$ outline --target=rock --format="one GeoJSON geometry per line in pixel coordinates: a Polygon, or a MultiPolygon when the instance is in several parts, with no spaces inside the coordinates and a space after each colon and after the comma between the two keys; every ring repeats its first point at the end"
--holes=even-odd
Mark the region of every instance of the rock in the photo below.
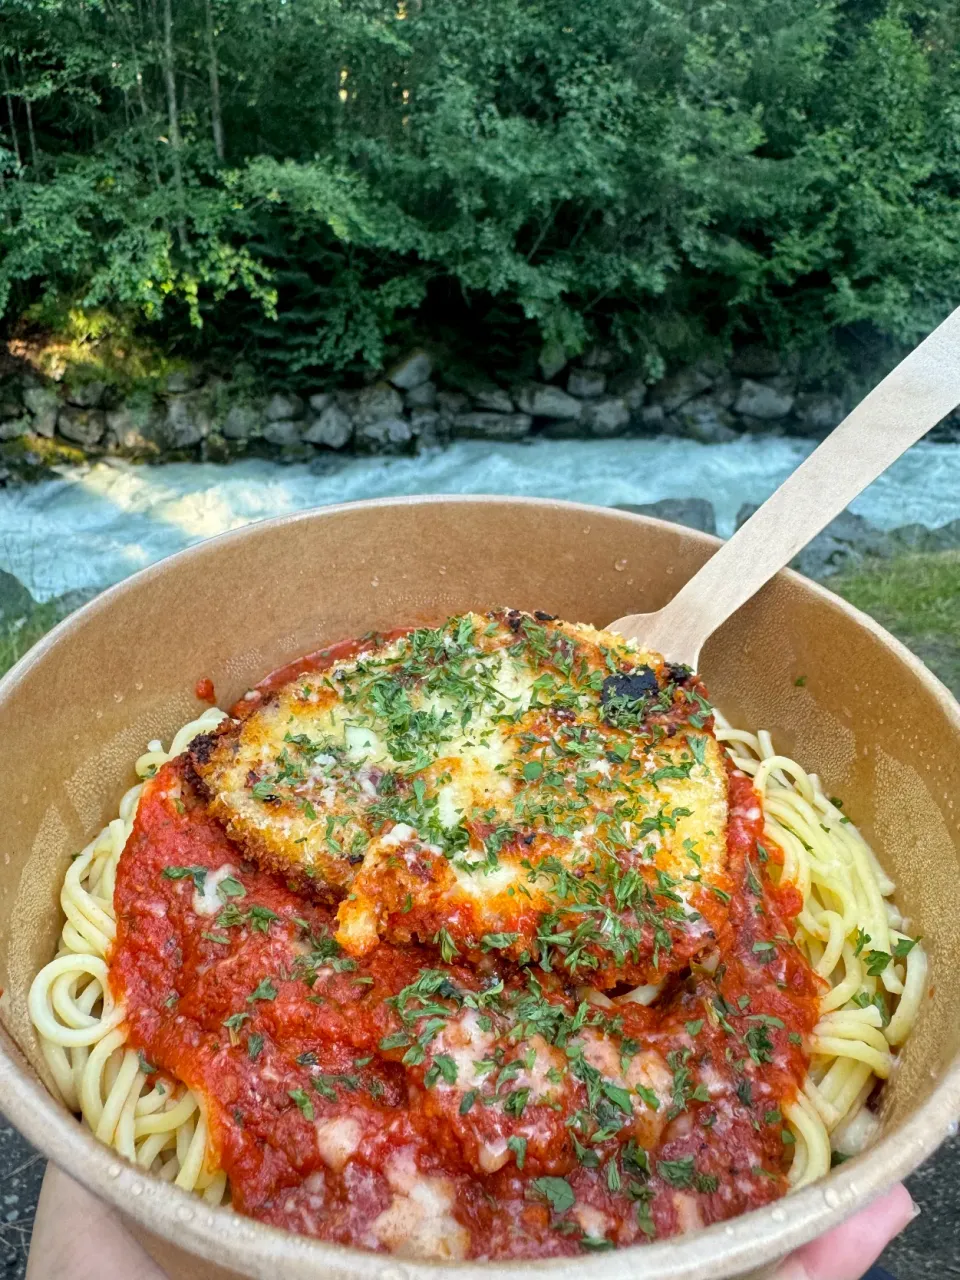
{"type": "Polygon", "coordinates": [[[172,449],[182,449],[190,447],[198,443],[208,434],[210,427],[209,419],[195,396],[186,394],[169,397],[165,419],[159,429],[159,444],[172,449]]]}
{"type": "Polygon", "coordinates": [[[353,405],[354,418],[359,426],[390,419],[401,419],[403,411],[403,399],[399,392],[384,381],[361,391],[355,398],[353,405]]]}
{"type": "Polygon", "coordinates": [[[652,431],[660,431],[664,429],[666,418],[664,407],[659,404],[644,405],[639,411],[638,417],[639,423],[644,429],[652,431]]]}
{"type": "Polygon", "coordinates": [[[105,412],[106,432],[104,444],[110,452],[139,453],[155,450],[161,422],[159,415],[151,404],[139,405],[128,403],[116,409],[105,412]]]}
{"type": "Polygon", "coordinates": [[[52,386],[30,386],[24,389],[23,398],[24,404],[32,416],[32,431],[45,438],[52,438],[55,432],[60,400],[58,393],[52,386]]]}
{"type": "Polygon", "coordinates": [[[102,439],[106,426],[105,415],[101,410],[80,408],[72,405],[60,407],[57,420],[57,428],[62,436],[86,448],[96,446],[102,439]]]}
{"type": "Polygon", "coordinates": [[[22,414],[24,406],[23,397],[19,386],[7,384],[8,385],[0,385],[0,419],[18,417],[22,414]]]}
{"type": "Polygon", "coordinates": [[[514,411],[514,402],[509,392],[493,383],[487,382],[482,382],[468,385],[467,390],[476,407],[496,413],[503,413],[508,414],[514,411]]]}
{"type": "Polygon", "coordinates": [[[6,624],[13,623],[28,616],[36,603],[29,591],[14,575],[0,569],[0,621],[6,624]]]}
{"type": "Polygon", "coordinates": [[[543,346],[538,359],[538,363],[542,377],[548,382],[558,375],[567,365],[567,356],[563,347],[555,343],[548,343],[543,346]]]}
{"type": "Polygon", "coordinates": [[[745,379],[741,385],[740,390],[733,407],[736,414],[766,422],[780,419],[789,415],[794,403],[794,396],[772,386],[745,379]]]}
{"type": "Polygon", "coordinates": [[[333,449],[341,449],[349,442],[353,433],[352,421],[348,414],[336,404],[329,404],[303,433],[302,438],[306,443],[333,449]]]}
{"type": "Polygon", "coordinates": [[[284,447],[301,443],[301,425],[293,419],[270,420],[263,429],[263,438],[269,443],[278,447],[284,447]]]}
{"type": "Polygon", "coordinates": [[[570,395],[582,399],[592,399],[603,395],[606,388],[606,376],[601,372],[591,369],[573,369],[570,374],[567,381],[567,390],[570,395]]]}
{"type": "Polygon", "coordinates": [[[507,441],[524,439],[531,432],[532,420],[528,414],[522,413],[503,414],[483,411],[475,411],[457,415],[453,421],[453,434],[460,438],[472,438],[507,441]]]}
{"type": "MultiPolygon", "coordinates": [[[[865,519],[849,511],[844,511],[807,545],[791,563],[791,567],[811,578],[822,579],[854,566],[868,558],[889,558],[897,547],[890,534],[878,529],[865,519]]],[[[746,504],[737,512],[736,527],[740,527],[758,507],[753,504],[746,504]]]]}
{"type": "Polygon", "coordinates": [[[299,396],[292,394],[274,393],[267,401],[264,411],[264,415],[268,421],[283,421],[297,419],[303,416],[304,408],[304,402],[299,396]]]}
{"type": "Polygon", "coordinates": [[[195,365],[191,364],[172,370],[164,380],[164,390],[170,394],[182,394],[199,386],[203,379],[202,371],[195,365]]]}
{"type": "Polygon", "coordinates": [[[711,387],[716,378],[704,366],[696,365],[680,370],[664,379],[652,389],[651,397],[654,402],[660,404],[667,413],[673,411],[711,387]]]}
{"type": "Polygon", "coordinates": [[[437,387],[432,381],[426,381],[408,391],[405,396],[405,403],[409,409],[433,409],[437,402],[437,387]]]}
{"type": "Polygon", "coordinates": [[[504,413],[513,413],[515,406],[514,401],[509,392],[492,384],[480,390],[474,397],[478,406],[483,409],[493,412],[504,413]]]}
{"type": "Polygon", "coordinates": [[[0,441],[16,439],[30,433],[32,426],[32,419],[26,414],[22,414],[18,417],[0,420],[0,441]]]}
{"type": "Polygon", "coordinates": [[[767,438],[777,438],[787,434],[786,419],[775,420],[763,419],[739,414],[736,419],[738,429],[743,433],[761,435],[767,438]]]}
{"type": "Polygon", "coordinates": [[[410,414],[411,427],[419,448],[426,448],[438,445],[446,441],[449,437],[448,425],[436,409],[417,409],[410,414]]]}
{"type": "Polygon", "coordinates": [[[927,542],[936,531],[928,530],[926,526],[919,523],[913,523],[890,530],[888,537],[896,546],[898,550],[911,551],[922,551],[927,549],[927,542]]]}
{"type": "Polygon", "coordinates": [[[201,442],[200,455],[202,461],[220,464],[228,463],[236,458],[238,452],[236,445],[227,440],[219,432],[213,432],[201,442]]]}
{"type": "Polygon", "coordinates": [[[583,439],[587,434],[581,422],[571,419],[569,420],[539,420],[537,427],[537,437],[546,440],[572,440],[583,439]]]}
{"type": "Polygon", "coordinates": [[[932,429],[926,438],[931,441],[941,443],[960,443],[960,411],[954,410],[932,429]]]}
{"type": "Polygon", "coordinates": [[[739,381],[724,373],[714,382],[709,391],[709,400],[719,407],[726,410],[731,409],[737,397],[739,390],[739,381]]]}
{"type": "Polygon", "coordinates": [[[326,392],[318,392],[310,395],[308,399],[308,403],[311,410],[317,415],[321,414],[333,401],[333,397],[332,393],[326,392]]]}
{"type": "Polygon", "coordinates": [[[229,410],[223,423],[222,433],[225,438],[233,440],[247,440],[261,435],[263,430],[263,412],[250,404],[235,404],[229,410]]]}
{"type": "Polygon", "coordinates": [[[582,363],[584,368],[592,370],[607,369],[614,365],[617,359],[617,353],[614,348],[600,344],[596,344],[587,350],[582,357],[582,363]]]}
{"type": "Polygon", "coordinates": [[[674,416],[681,429],[679,434],[704,444],[726,443],[738,438],[738,433],[732,427],[732,418],[726,411],[716,405],[711,398],[700,397],[686,403],[674,416]]]}
{"type": "Polygon", "coordinates": [[[570,420],[579,420],[583,411],[582,403],[559,388],[540,384],[529,384],[522,388],[517,396],[517,404],[524,414],[551,419],[570,420]]]}
{"type": "Polygon", "coordinates": [[[386,376],[388,382],[400,390],[409,391],[427,381],[431,376],[433,368],[433,362],[431,357],[427,352],[420,350],[409,354],[389,371],[386,376]]]}
{"type": "Polygon", "coordinates": [[[616,509],[653,517],[711,534],[716,535],[716,516],[712,503],[702,498],[668,498],[647,504],[619,504],[616,509]]]}
{"type": "Polygon", "coordinates": [[[844,404],[840,397],[824,393],[805,393],[797,396],[794,406],[794,412],[801,427],[818,436],[827,434],[837,426],[846,415],[844,404]]]}
{"type": "Polygon", "coordinates": [[[71,385],[67,390],[67,399],[69,404],[83,408],[94,408],[100,405],[106,391],[106,384],[98,380],[91,380],[71,385]]]}
{"type": "Polygon", "coordinates": [[[414,437],[410,421],[398,416],[389,416],[361,424],[357,427],[356,436],[358,443],[375,449],[394,448],[409,442],[414,437]]]}
{"type": "Polygon", "coordinates": [[[585,428],[595,437],[611,437],[622,433],[631,422],[631,414],[624,398],[610,397],[588,402],[584,406],[581,420],[585,428]]]}
{"type": "Polygon", "coordinates": [[[609,389],[611,393],[624,399],[632,414],[637,414],[645,402],[648,392],[648,388],[642,373],[634,371],[629,371],[616,375],[610,382],[609,389]]]}
{"type": "Polygon", "coordinates": [[[445,391],[439,391],[437,399],[437,407],[441,415],[451,418],[468,410],[470,403],[470,398],[466,395],[459,392],[445,391]]]}
{"type": "Polygon", "coordinates": [[[928,531],[924,546],[924,550],[933,551],[950,550],[960,548],[960,519],[955,519],[932,530],[928,531]]]}
{"type": "Polygon", "coordinates": [[[774,376],[781,371],[781,359],[776,351],[758,344],[749,344],[740,348],[731,359],[729,365],[730,370],[735,376],[754,379],[774,376]]]}

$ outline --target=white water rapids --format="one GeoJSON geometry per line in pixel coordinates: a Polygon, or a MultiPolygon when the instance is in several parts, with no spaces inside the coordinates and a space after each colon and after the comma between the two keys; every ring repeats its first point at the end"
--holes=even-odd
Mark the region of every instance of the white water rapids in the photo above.
{"type": "MultiPolygon", "coordinates": [[[[116,461],[63,470],[56,479],[0,491],[0,567],[14,574],[41,600],[75,589],[101,588],[194,542],[256,520],[321,505],[364,498],[429,493],[526,495],[559,498],[606,505],[650,502],[667,497],[705,497],[715,505],[719,533],[729,535],[741,504],[762,502],[814,447],[811,441],[754,436],[718,446],[666,438],[493,444],[466,441],[411,457],[330,458],[293,466],[256,458],[223,465],[182,463],[143,467],[116,461]]],[[[916,521],[932,527],[960,517],[960,445],[922,443],[914,447],[852,504],[852,509],[884,529],[916,521]]]]}

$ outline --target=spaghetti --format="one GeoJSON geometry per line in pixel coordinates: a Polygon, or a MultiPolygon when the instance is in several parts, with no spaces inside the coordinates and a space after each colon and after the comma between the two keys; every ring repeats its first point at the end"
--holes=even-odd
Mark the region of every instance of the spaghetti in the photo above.
{"type": "MultiPolygon", "coordinates": [[[[66,1105],[81,1116],[96,1137],[136,1165],[188,1191],[197,1192],[210,1204],[221,1205],[226,1193],[226,1179],[209,1144],[201,1100],[181,1083],[160,1078],[139,1052],[129,1046],[123,1005],[115,1002],[109,980],[109,957],[116,931],[114,889],[118,862],[132,828],[142,787],[142,781],[124,793],[117,816],[72,860],[60,896],[65,918],[57,955],[35,978],[29,994],[29,1012],[39,1035],[43,1056],[66,1105]]],[[[141,780],[151,777],[164,762],[180,754],[197,734],[209,731],[224,717],[215,707],[179,729],[166,753],[158,741],[151,742],[134,767],[141,780]]]]}
{"type": "MultiPolygon", "coordinates": [[[[896,1053],[914,1023],[926,988],[927,959],[892,900],[894,888],[864,839],[836,801],[825,794],[818,778],[775,750],[769,734],[735,729],[716,715],[716,738],[730,756],[730,790],[742,799],[730,815],[750,829],[742,842],[764,863],[759,875],[793,923],[792,940],[802,957],[802,972],[794,968],[796,990],[820,991],[817,1008],[805,1026],[806,1072],[766,1115],[782,1119],[784,1149],[793,1148],[786,1179],[793,1190],[825,1175],[832,1164],[865,1148],[879,1127],[870,1103],[878,1086],[895,1069],[896,1053]]],[[[218,1206],[232,1197],[222,1159],[223,1126],[208,1115],[203,1092],[191,1089],[166,1067],[156,1068],[133,1042],[127,1009],[111,985],[111,959],[118,927],[114,901],[118,862],[133,832],[143,781],[124,795],[118,816],[73,860],[60,895],[65,918],[57,956],[36,976],[28,1002],[46,1063],[67,1106],[80,1115],[96,1136],[138,1166],[218,1206]]],[[[418,1043],[429,1045],[418,1010],[429,1005],[435,1016],[425,1090],[455,1078],[465,1042],[472,1050],[489,1038],[492,1010],[505,1017],[508,1005],[484,1004],[484,994],[443,984],[442,972],[420,968],[420,974],[439,974],[431,989],[421,978],[384,1002],[399,1010],[403,1028],[379,1041],[381,1050],[418,1043]],[[437,990],[457,1002],[458,1024],[443,1026],[444,1009],[421,993],[437,990]],[[413,1014],[402,1002],[414,991],[413,1014]]],[[[405,1176],[395,1158],[387,1170],[395,1201],[375,1219],[373,1232],[343,1225],[332,1238],[428,1257],[460,1257],[472,1249],[439,1178],[421,1176],[420,1205],[427,1194],[435,1199],[433,1226],[429,1230],[418,1220],[411,1236],[405,1176]],[[400,1200],[407,1217],[402,1231],[395,1224],[400,1200]]],[[[703,1219],[684,1189],[694,1187],[706,1200],[719,1193],[714,1173],[695,1172],[692,1157],[671,1158],[667,1149],[653,1171],[666,1179],[671,1203],[665,1208],[634,1180],[638,1234],[617,1238],[601,1210],[587,1206],[573,1208],[573,1231],[581,1248],[598,1247],[658,1234],[663,1222],[669,1231],[699,1225],[703,1219]]],[[[585,1008],[612,1019],[588,1044],[587,1062],[571,1059],[589,1093],[594,1086],[623,1110],[627,1091],[613,1081],[625,1081],[657,1111],[654,1075],[601,1062],[610,1028],[640,1014],[659,997],[660,985],[641,984],[628,992],[581,987],[582,1002],[571,1025],[591,1026],[585,1008]]],[[[186,877],[199,913],[209,897],[227,927],[247,921],[263,951],[279,945],[270,928],[293,919],[307,942],[297,942],[290,953],[317,945],[317,926],[284,913],[279,896],[244,913],[237,904],[246,893],[231,865],[222,860],[214,871],[197,865],[168,866],[164,874],[170,881],[186,877]]],[[[294,1116],[314,1126],[328,1165],[338,1172],[359,1142],[355,1131],[362,1121],[342,1082],[360,1078],[343,1071],[313,1079],[313,1087],[338,1104],[331,1117],[315,1117],[314,1103],[302,1088],[284,1090],[296,1105],[294,1116]]],[[[214,708],[180,729],[167,753],[154,741],[135,766],[141,781],[161,772],[167,788],[180,786],[177,762],[190,743],[212,733],[225,714],[214,708]]],[[[260,1054],[265,1038],[251,1019],[277,997],[277,987],[268,980],[247,996],[239,1011],[223,1019],[234,1047],[246,1040],[249,1059],[260,1054]]],[[[665,1118],[673,1120],[694,1102],[713,1104],[704,1073],[695,1089],[687,1065],[692,1049],[683,1047],[665,1055],[674,1074],[660,1098],[674,1100],[665,1118]]],[[[489,1143],[479,1149],[479,1169],[497,1173],[508,1147],[521,1171],[526,1157],[549,1167],[534,1137],[517,1137],[515,1131],[509,1142],[489,1143]]],[[[762,1052],[764,1028],[785,1027],[773,1014],[749,1014],[749,996],[743,996],[737,1009],[715,995],[711,1020],[729,1032],[729,1019],[743,1015],[761,1037],[745,1043],[762,1046],[755,1064],[773,1060],[762,1052]]],[[[551,1214],[530,1229],[541,1232],[541,1256],[548,1256],[543,1234],[563,1225],[569,1181],[549,1175],[533,1181],[532,1186],[550,1202],[551,1214]]],[[[304,1211],[258,1210],[248,1185],[233,1191],[234,1206],[293,1229],[325,1234],[304,1211]]],[[[493,1056],[485,1069],[529,1084],[510,1093],[504,1106],[522,1116],[536,1076],[532,1063],[507,1063],[493,1056]]],[[[621,1195],[621,1179],[638,1170],[647,1157],[633,1149],[630,1165],[622,1151],[605,1166],[609,1195],[621,1195]]],[[[357,965],[333,961],[334,973],[316,963],[323,979],[314,992],[327,993],[327,982],[345,982],[357,965]]],[[[391,943],[373,954],[388,957],[352,978],[353,982],[378,984],[393,952],[391,943]]],[[[395,1087],[388,1062],[381,1075],[365,1083],[374,1098],[395,1087]]],[[[540,1039],[542,1063],[553,1061],[561,1037],[547,1045],[540,1039]]],[[[591,1170],[599,1161],[574,1138],[581,1163],[591,1170]]],[[[225,947],[230,937],[212,926],[201,936],[225,947]]],[[[711,1208],[714,1219],[748,1207],[750,1202],[711,1208]]],[[[717,956],[695,960],[697,971],[708,978],[717,956]]],[[[461,1117],[474,1106],[474,1094],[458,1094],[461,1117]]],[[[685,1022],[687,1040],[700,1033],[703,1018],[685,1022]]],[[[315,1072],[316,1055],[302,1053],[296,1060],[315,1072]]],[[[440,932],[433,941],[457,954],[453,941],[440,932]]],[[[555,1101],[562,1128],[576,1121],[555,1101]]],[[[505,1256],[508,1245],[491,1245],[489,1256],[505,1256]]],[[[745,873],[749,883],[755,881],[748,852],[745,873]]],[[[753,945],[755,953],[775,944],[762,941],[753,945]]],[[[307,997],[322,1007],[326,994],[307,997]]],[[[713,1089],[716,1098],[727,1086],[720,1081],[713,1089]]],[[[418,1061],[409,1049],[402,1062],[418,1061]]],[[[780,1194],[772,1186],[763,1198],[780,1194]]],[[[750,1085],[739,1095],[748,1102],[750,1085]]],[[[406,973],[398,959],[396,974],[406,973]]]]}
{"type": "Polygon", "coordinates": [[[784,1109],[798,1142],[789,1180],[796,1189],[822,1176],[830,1169],[832,1152],[844,1156],[856,1155],[868,1145],[880,1126],[866,1105],[879,1081],[888,1079],[895,1065],[895,1050],[905,1041],[917,1016],[926,986],[928,963],[924,948],[905,932],[907,925],[893,901],[894,886],[865,840],[835,799],[827,798],[817,775],[807,773],[797,762],[776,752],[769,732],[734,729],[717,714],[717,737],[725,745],[735,766],[751,778],[763,808],[766,836],[784,852],[782,879],[797,886],[803,900],[795,935],[814,971],[831,985],[819,1004],[821,1016],[809,1044],[812,1060],[802,1093],[784,1109]]]}

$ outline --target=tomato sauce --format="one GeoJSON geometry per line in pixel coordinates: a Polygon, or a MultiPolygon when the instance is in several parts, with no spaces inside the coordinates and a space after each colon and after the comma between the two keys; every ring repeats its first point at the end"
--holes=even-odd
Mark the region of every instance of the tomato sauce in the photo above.
{"type": "Polygon", "coordinates": [[[211,679],[206,677],[197,680],[195,687],[195,695],[198,700],[206,702],[211,705],[216,705],[216,697],[214,685],[211,679]]]}
{"type": "Polygon", "coordinates": [[[230,713],[233,717],[245,717],[272,693],[303,675],[326,671],[339,663],[348,661],[391,641],[398,639],[414,630],[414,625],[394,628],[385,632],[371,632],[360,638],[337,642],[324,648],[306,654],[271,672],[232,707],[230,713]]]}
{"type": "MultiPolygon", "coordinates": [[[[278,1227],[356,1246],[422,1256],[545,1259],[642,1242],[734,1216],[784,1194],[792,1149],[782,1111],[801,1086],[809,1061],[802,1041],[816,1023],[822,985],[791,940],[799,895],[770,879],[780,853],[762,842],[761,807],[748,777],[730,770],[729,873],[735,888],[714,961],[669,985],[656,1005],[592,1006],[557,974],[520,970],[491,955],[480,969],[442,963],[434,947],[381,945],[359,963],[343,957],[332,940],[333,914],[244,860],[192,789],[183,757],[163,767],[144,789],[133,831],[119,863],[115,895],[118,929],[110,970],[115,995],[126,1002],[130,1040],[161,1076],[184,1082],[202,1098],[218,1163],[228,1174],[234,1208],[278,1227]]],[[[326,650],[309,661],[328,664],[346,655],[326,650]]]]}

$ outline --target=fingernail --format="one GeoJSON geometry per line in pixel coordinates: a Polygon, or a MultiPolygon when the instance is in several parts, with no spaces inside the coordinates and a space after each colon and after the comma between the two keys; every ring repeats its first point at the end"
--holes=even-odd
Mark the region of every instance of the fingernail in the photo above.
{"type": "Polygon", "coordinates": [[[910,1220],[913,1221],[920,1215],[922,1211],[920,1206],[911,1198],[912,1211],[910,1220]]]}

